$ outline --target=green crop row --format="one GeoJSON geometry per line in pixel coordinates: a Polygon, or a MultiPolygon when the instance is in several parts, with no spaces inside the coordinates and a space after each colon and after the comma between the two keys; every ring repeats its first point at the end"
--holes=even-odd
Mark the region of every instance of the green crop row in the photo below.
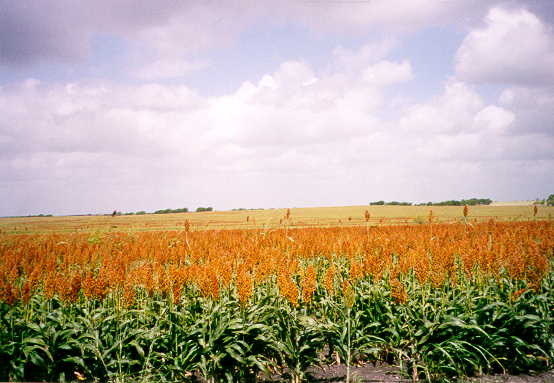
{"type": "Polygon", "coordinates": [[[446,283],[440,287],[419,283],[411,273],[392,281],[385,278],[377,282],[365,277],[352,285],[346,283],[334,294],[329,293],[319,281],[312,300],[294,305],[280,295],[275,280],[256,287],[248,302],[241,302],[233,289],[223,291],[217,300],[201,297],[193,287],[185,291],[178,302],[166,297],[137,292],[137,298],[130,307],[123,304],[121,295],[115,293],[100,301],[87,299],[82,295],[77,302],[62,302],[57,298],[47,299],[37,293],[26,303],[0,304],[0,381],[69,381],[83,379],[90,381],[185,382],[201,377],[210,382],[253,382],[275,372],[295,383],[305,379],[308,367],[328,364],[338,359],[349,366],[359,361],[382,361],[398,365],[409,379],[436,381],[495,372],[517,373],[548,369],[554,355],[554,274],[550,273],[537,288],[531,289],[522,281],[513,280],[504,275],[493,278],[459,276],[456,284],[446,283]],[[398,288],[403,294],[399,299],[398,288]]]}

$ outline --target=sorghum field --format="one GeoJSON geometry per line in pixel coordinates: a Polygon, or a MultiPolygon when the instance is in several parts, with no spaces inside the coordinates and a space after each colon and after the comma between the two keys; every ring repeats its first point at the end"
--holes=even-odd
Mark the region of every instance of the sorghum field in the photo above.
{"type": "Polygon", "coordinates": [[[346,381],[351,379],[349,365],[383,362],[398,365],[408,379],[441,381],[493,372],[519,373],[551,369],[554,353],[554,274],[551,270],[554,257],[554,222],[543,219],[502,221],[493,219],[473,221],[469,211],[458,208],[458,217],[450,222],[437,222],[431,213],[419,224],[399,222],[376,225],[370,212],[354,217],[358,224],[311,227],[293,227],[294,215],[288,210],[275,225],[247,229],[199,229],[187,219],[172,230],[72,231],[21,233],[4,230],[0,235],[0,381],[193,381],[200,378],[211,382],[260,381],[276,375],[293,382],[305,381],[308,367],[339,363],[347,365],[346,381]]]}

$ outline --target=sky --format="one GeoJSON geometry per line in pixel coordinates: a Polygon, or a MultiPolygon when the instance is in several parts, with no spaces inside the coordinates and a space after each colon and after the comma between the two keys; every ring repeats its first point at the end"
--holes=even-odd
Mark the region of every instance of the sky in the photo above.
{"type": "Polygon", "coordinates": [[[502,201],[544,198],[554,192],[554,2],[550,0],[225,0],[101,0],[78,2],[71,0],[0,0],[0,216],[39,214],[80,214],[211,206],[217,209],[362,205],[376,200],[424,202],[477,197],[502,201]]]}

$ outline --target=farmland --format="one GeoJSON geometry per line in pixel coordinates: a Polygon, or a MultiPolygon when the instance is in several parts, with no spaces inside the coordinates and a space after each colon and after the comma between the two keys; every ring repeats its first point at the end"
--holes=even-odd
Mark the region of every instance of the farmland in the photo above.
{"type": "Polygon", "coordinates": [[[406,378],[413,380],[445,380],[488,373],[516,373],[549,370],[554,356],[554,275],[551,270],[554,254],[554,223],[550,218],[552,208],[539,207],[536,214],[530,206],[470,207],[466,217],[461,207],[361,207],[292,209],[129,216],[11,218],[0,220],[0,380],[193,381],[197,376],[212,382],[262,380],[275,375],[293,382],[306,381],[309,367],[341,363],[347,366],[345,380],[351,380],[350,365],[385,362],[398,366],[406,378]]]}
{"type": "MultiPolygon", "coordinates": [[[[108,216],[29,217],[15,218],[0,218],[0,232],[9,233],[36,233],[114,231],[144,231],[181,230],[186,219],[197,230],[276,228],[282,227],[287,209],[260,209],[258,210],[222,211],[195,213],[159,214],[108,216]]],[[[422,223],[428,221],[429,214],[432,210],[434,222],[461,222],[462,207],[450,206],[347,206],[341,207],[291,208],[291,219],[286,223],[290,227],[321,227],[365,225],[365,210],[370,213],[369,225],[381,225],[422,223]]],[[[554,207],[540,206],[535,217],[532,206],[471,206],[468,217],[471,222],[482,222],[491,219],[498,221],[525,221],[531,219],[554,220],[554,207]]]]}

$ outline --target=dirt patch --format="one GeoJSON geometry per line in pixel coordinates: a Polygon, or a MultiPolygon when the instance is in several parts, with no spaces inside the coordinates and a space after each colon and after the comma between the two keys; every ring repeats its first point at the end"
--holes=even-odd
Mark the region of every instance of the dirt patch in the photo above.
{"type": "MultiPolygon", "coordinates": [[[[361,366],[351,366],[350,370],[352,382],[362,383],[393,382],[410,382],[400,375],[400,371],[398,367],[385,364],[378,364],[376,365],[368,364],[361,366]]],[[[347,373],[345,365],[334,365],[321,368],[317,368],[310,371],[310,382],[316,383],[333,382],[345,382],[347,373]]]]}
{"type": "MultiPolygon", "coordinates": [[[[378,364],[376,365],[369,364],[362,366],[351,366],[351,382],[360,383],[395,383],[400,382],[407,383],[412,380],[401,376],[399,368],[386,364],[378,364]]],[[[457,380],[458,383],[554,383],[554,370],[535,375],[524,374],[520,375],[488,375],[479,377],[465,378],[457,380]]],[[[338,383],[346,381],[346,365],[332,365],[323,367],[311,368],[308,372],[309,376],[306,380],[307,383],[330,383],[334,382],[338,383]]],[[[265,383],[275,383],[290,382],[290,378],[286,374],[282,376],[275,376],[262,380],[265,383]]]]}
{"type": "Polygon", "coordinates": [[[535,375],[521,374],[523,375],[500,375],[486,376],[475,378],[468,378],[464,380],[464,382],[471,383],[554,383],[554,370],[549,371],[535,375]]]}

